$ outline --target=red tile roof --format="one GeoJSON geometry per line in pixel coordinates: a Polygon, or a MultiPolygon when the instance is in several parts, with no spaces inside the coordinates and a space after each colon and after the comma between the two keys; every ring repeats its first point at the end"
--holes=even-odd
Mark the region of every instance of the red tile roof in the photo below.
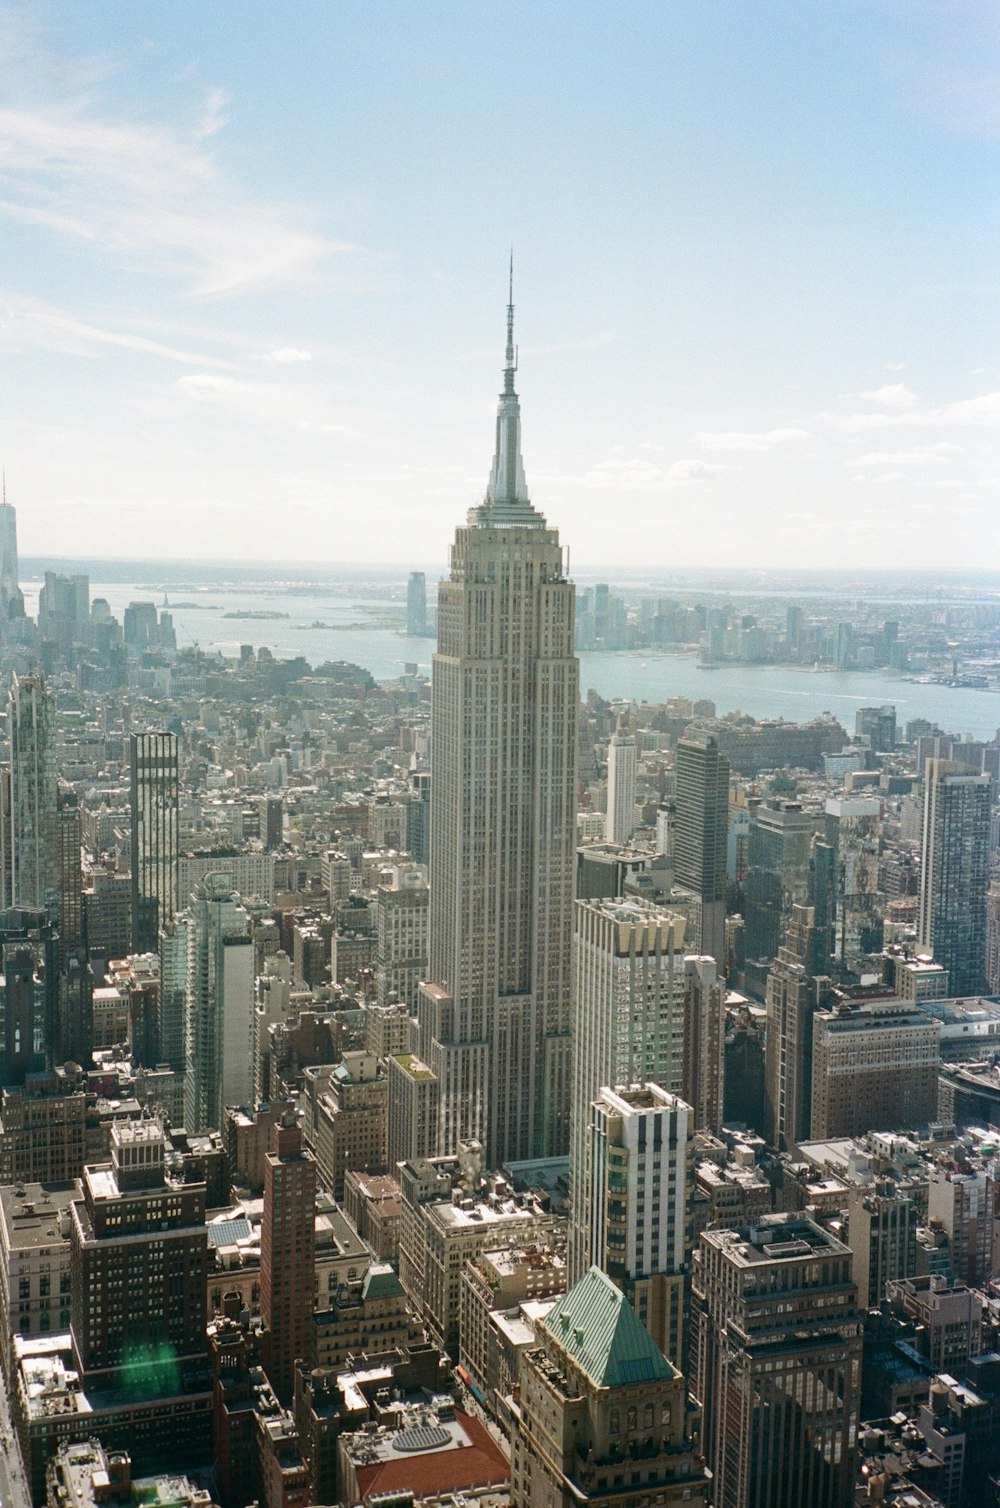
{"type": "Polygon", "coordinates": [[[469,1442],[466,1447],[429,1451],[371,1465],[357,1465],[355,1469],[360,1497],[364,1500],[377,1493],[411,1490],[417,1498],[442,1493],[507,1483],[510,1475],[509,1463],[480,1420],[456,1410],[455,1416],[469,1442]]]}

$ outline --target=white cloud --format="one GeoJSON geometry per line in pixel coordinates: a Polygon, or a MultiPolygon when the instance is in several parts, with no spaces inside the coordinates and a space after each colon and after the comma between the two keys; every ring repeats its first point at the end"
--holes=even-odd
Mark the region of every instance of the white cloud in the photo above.
{"type": "MultiPolygon", "coordinates": [[[[307,227],[304,213],[297,207],[256,201],[221,180],[204,148],[195,148],[169,132],[138,124],[112,125],[90,119],[82,108],[63,106],[45,111],[0,109],[0,180],[6,191],[0,206],[5,213],[99,248],[101,254],[159,274],[179,275],[197,295],[214,295],[303,280],[318,273],[333,255],[359,251],[348,243],[333,241],[307,227]]],[[[221,124],[222,93],[213,92],[213,120],[221,124]]]]}
{"type": "Polygon", "coordinates": [[[251,355],[252,360],[271,365],[288,366],[309,363],[314,359],[310,351],[299,348],[284,347],[272,350],[268,352],[251,355]]]}
{"type": "Polygon", "coordinates": [[[231,101],[231,97],[227,90],[218,86],[209,89],[197,135],[202,138],[213,136],[228,123],[228,118],[224,112],[231,101]]]}
{"type": "Polygon", "coordinates": [[[894,466],[903,465],[924,467],[929,465],[942,464],[950,457],[960,453],[960,447],[945,441],[929,445],[917,446],[909,450],[889,451],[871,451],[850,460],[847,464],[853,467],[862,467],[887,465],[894,466]]]}
{"type": "Polygon", "coordinates": [[[92,347],[109,346],[158,357],[180,364],[213,367],[218,369],[237,370],[234,363],[218,358],[185,350],[132,333],[105,329],[81,320],[61,309],[38,300],[0,293],[0,339],[9,351],[27,347],[93,355],[92,347]]]}
{"type": "Polygon", "coordinates": [[[666,480],[670,483],[701,482],[714,481],[718,475],[718,469],[698,459],[688,458],[675,461],[670,467],[666,475],[666,480]]]}
{"type": "Polygon", "coordinates": [[[762,432],[742,431],[717,432],[713,431],[700,431],[692,436],[693,442],[713,451],[750,452],[767,452],[773,448],[811,437],[808,431],[797,427],[781,427],[762,432]]]}
{"type": "Polygon", "coordinates": [[[878,407],[894,410],[904,410],[913,408],[919,401],[917,395],[904,384],[904,382],[884,385],[878,389],[861,392],[860,397],[878,407]]]}

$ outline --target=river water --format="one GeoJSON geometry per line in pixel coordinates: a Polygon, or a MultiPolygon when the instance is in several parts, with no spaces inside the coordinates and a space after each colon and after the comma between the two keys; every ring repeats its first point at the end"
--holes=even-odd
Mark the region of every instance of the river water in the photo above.
{"type": "MultiPolygon", "coordinates": [[[[900,730],[910,718],[927,718],[949,732],[991,740],[1000,726],[1000,692],[921,684],[887,671],[858,672],[806,671],[784,666],[758,667],[727,665],[705,670],[693,656],[646,652],[580,654],[582,692],[592,688],[604,697],[662,702],[673,696],[713,700],[720,715],[736,709],[754,717],[804,721],[822,712],[832,712],[851,733],[857,707],[895,703],[900,730]]],[[[255,581],[220,587],[182,580],[166,592],[180,648],[193,644],[234,657],[243,643],[267,647],[280,657],[302,655],[314,666],[326,660],[346,660],[366,668],[379,680],[396,679],[410,662],[429,675],[434,643],[431,638],[413,639],[394,627],[368,625],[402,620],[402,602],[387,602],[382,595],[349,597],[341,590],[255,581]],[[226,613],[262,612],[288,614],[272,619],[230,618],[226,613]]],[[[104,597],[119,620],[130,601],[153,600],[162,608],[164,592],[152,589],[147,581],[91,581],[91,599],[104,597]]],[[[39,579],[22,582],[28,613],[36,614],[39,579]]]]}

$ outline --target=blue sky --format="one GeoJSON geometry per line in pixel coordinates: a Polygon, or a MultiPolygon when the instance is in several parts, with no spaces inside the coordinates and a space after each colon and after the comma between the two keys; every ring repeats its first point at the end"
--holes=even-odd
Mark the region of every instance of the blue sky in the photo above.
{"type": "Polygon", "coordinates": [[[0,3],[0,449],[23,552],[433,563],[443,561],[455,525],[486,487],[502,353],[508,248],[513,242],[526,476],[533,497],[582,564],[995,566],[1000,545],[1000,286],[997,151],[1000,134],[1000,8],[919,0],[657,0],[651,4],[508,0],[503,5],[332,0],[203,4],[0,3]]]}

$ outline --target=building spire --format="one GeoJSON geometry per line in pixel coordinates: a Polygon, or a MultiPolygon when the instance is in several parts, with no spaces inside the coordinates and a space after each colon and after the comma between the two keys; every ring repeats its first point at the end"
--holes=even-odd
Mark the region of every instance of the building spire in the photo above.
{"type": "Polygon", "coordinates": [[[504,391],[505,395],[514,393],[514,374],[517,368],[517,356],[513,338],[514,309],[513,298],[513,250],[511,248],[509,274],[509,292],[507,310],[507,332],[505,362],[505,380],[504,391]]]}
{"type": "Polygon", "coordinates": [[[530,504],[521,454],[519,402],[514,383],[517,366],[517,349],[514,343],[513,254],[511,249],[509,273],[504,383],[498,406],[496,426],[496,447],[484,504],[490,515],[489,521],[495,524],[517,525],[544,522],[530,504]]]}

